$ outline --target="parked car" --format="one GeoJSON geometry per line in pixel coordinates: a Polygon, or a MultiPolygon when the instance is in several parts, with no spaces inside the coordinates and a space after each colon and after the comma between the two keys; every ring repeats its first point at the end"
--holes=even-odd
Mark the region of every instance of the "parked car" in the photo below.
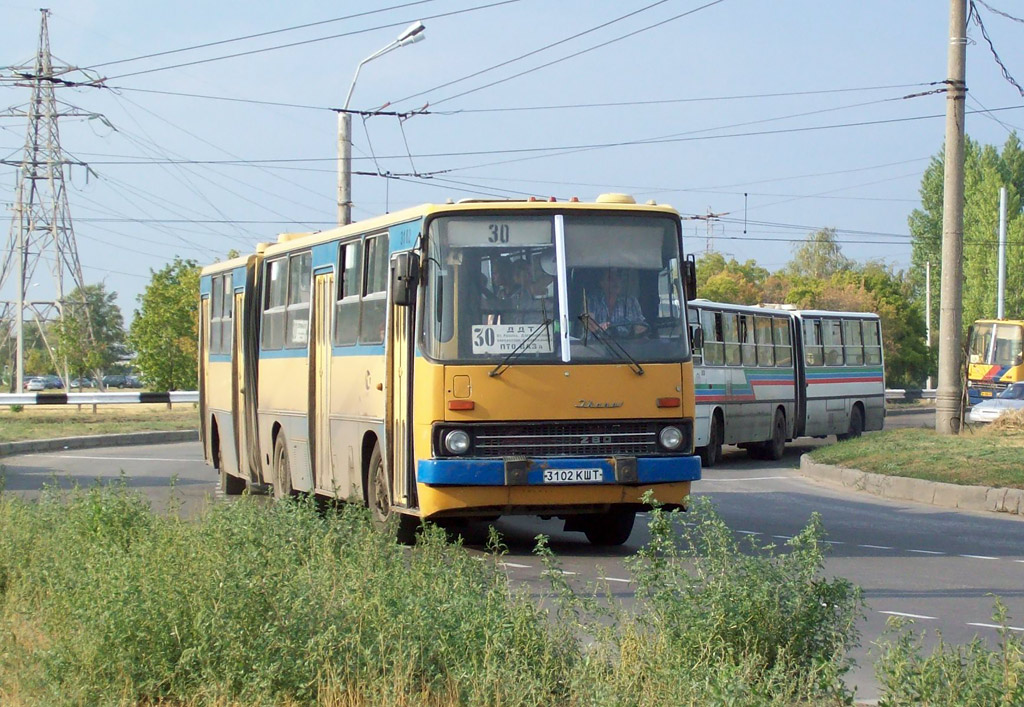
{"type": "Polygon", "coordinates": [[[973,406],[970,410],[967,417],[968,421],[972,423],[978,423],[991,422],[1009,410],[1024,409],[1024,382],[1019,382],[1010,385],[995,398],[985,400],[973,406]]]}
{"type": "Polygon", "coordinates": [[[126,376],[122,375],[105,375],[102,380],[104,388],[122,388],[126,387],[126,376]]]}
{"type": "Polygon", "coordinates": [[[141,381],[138,377],[133,375],[125,376],[125,387],[135,389],[144,387],[141,381]]]}
{"type": "Polygon", "coordinates": [[[96,381],[88,377],[82,377],[80,378],[75,378],[70,381],[70,388],[97,388],[96,381]]]}
{"type": "Polygon", "coordinates": [[[64,389],[64,381],[59,376],[53,375],[46,375],[41,377],[43,378],[45,388],[50,389],[64,389]]]}
{"type": "Polygon", "coordinates": [[[25,380],[23,384],[25,391],[37,392],[45,390],[46,387],[44,378],[39,377],[33,377],[25,380]]]}

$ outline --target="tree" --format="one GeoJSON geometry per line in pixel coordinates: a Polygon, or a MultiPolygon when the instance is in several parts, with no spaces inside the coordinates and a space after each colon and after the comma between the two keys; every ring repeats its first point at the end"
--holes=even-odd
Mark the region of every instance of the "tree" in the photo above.
{"type": "Polygon", "coordinates": [[[755,304],[760,301],[763,284],[770,274],[767,270],[756,265],[754,259],[741,263],[731,257],[728,262],[722,254],[715,252],[706,254],[698,260],[697,267],[698,295],[703,298],[715,301],[742,304],[755,304]]]}
{"type": "Polygon", "coordinates": [[[160,390],[195,389],[197,385],[197,358],[199,267],[195,261],[177,258],[159,271],[152,271],[151,281],[138,299],[141,308],[136,311],[129,339],[137,355],[135,363],[150,386],[160,390]]]}
{"type": "Polygon", "coordinates": [[[100,381],[105,370],[117,361],[123,351],[125,336],[122,313],[115,301],[116,294],[107,292],[104,283],[78,287],[65,299],[62,318],[53,324],[57,357],[66,365],[69,372],[79,376],[88,373],[100,381]]]}
{"type": "Polygon", "coordinates": [[[824,228],[812,234],[801,244],[795,247],[793,258],[784,270],[785,274],[795,277],[806,277],[820,279],[826,279],[837,273],[849,270],[853,267],[854,262],[842,254],[835,228],[824,228]]]}
{"type": "MultiPolygon", "coordinates": [[[[983,146],[969,138],[965,139],[963,270],[963,325],[966,329],[975,319],[995,316],[997,312],[998,207],[1000,187],[1007,187],[1007,255],[1005,312],[1008,318],[1024,317],[1024,215],[1020,212],[1024,191],[1024,151],[1015,133],[1009,136],[1001,153],[993,146],[983,146]]],[[[931,263],[933,291],[932,320],[937,321],[939,283],[941,279],[942,199],[944,156],[940,153],[932,159],[923,176],[920,189],[921,207],[913,211],[908,219],[912,240],[911,280],[915,299],[924,308],[924,287],[926,263],[931,263]]]]}

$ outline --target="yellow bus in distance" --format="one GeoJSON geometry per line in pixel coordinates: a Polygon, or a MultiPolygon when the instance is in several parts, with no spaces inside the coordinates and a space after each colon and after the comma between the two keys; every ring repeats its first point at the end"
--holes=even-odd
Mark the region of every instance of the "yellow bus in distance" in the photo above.
{"type": "Polygon", "coordinates": [[[246,483],[271,484],[279,497],[301,492],[365,502],[376,520],[409,542],[421,520],[492,519],[510,513],[563,518],[566,530],[583,532],[593,544],[614,545],[627,541],[647,490],[667,506],[683,506],[701,467],[693,452],[694,386],[686,323],[686,288],[694,286],[693,262],[683,257],[680,215],[668,206],[638,205],[626,195],[603,195],[594,202],[476,201],[420,206],[323,232],[284,235],[247,257],[204,268],[201,278],[201,397],[205,458],[220,470],[225,493],[238,493],[246,483]]]}
{"type": "Polygon", "coordinates": [[[975,321],[968,335],[968,355],[967,384],[969,401],[971,405],[996,396],[1013,383],[1024,380],[1024,320],[1012,320],[980,319],[975,321]]]}

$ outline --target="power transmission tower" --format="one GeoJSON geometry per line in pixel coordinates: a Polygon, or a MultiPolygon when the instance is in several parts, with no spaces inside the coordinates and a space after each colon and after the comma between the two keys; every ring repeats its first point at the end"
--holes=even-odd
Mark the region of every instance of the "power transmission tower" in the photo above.
{"type": "Polygon", "coordinates": [[[61,147],[57,119],[64,117],[95,117],[93,113],[84,111],[56,99],[55,90],[58,86],[98,84],[96,80],[74,82],[61,77],[81,70],[71,66],[54,64],[50,49],[47,20],[50,11],[42,9],[38,48],[35,59],[27,64],[2,70],[4,82],[32,89],[29,104],[5,110],[0,116],[27,118],[27,133],[21,162],[3,161],[17,166],[18,174],[9,238],[0,267],[0,292],[12,299],[0,300],[0,321],[5,323],[0,346],[6,346],[12,337],[16,341],[12,384],[19,393],[23,387],[26,319],[34,322],[56,370],[65,374],[48,339],[46,323],[63,318],[65,299],[68,292],[85,284],[77,250],[65,185],[64,165],[77,164],[89,168],[84,163],[66,159],[61,147]],[[45,285],[42,293],[53,297],[31,297],[30,287],[45,285]],[[44,273],[50,275],[48,283],[33,280],[44,273]]]}
{"type": "Polygon", "coordinates": [[[695,215],[688,217],[688,220],[703,220],[706,224],[706,239],[705,254],[715,251],[714,241],[713,223],[717,221],[722,217],[727,215],[731,212],[725,212],[713,213],[709,205],[706,215],[695,215]]]}

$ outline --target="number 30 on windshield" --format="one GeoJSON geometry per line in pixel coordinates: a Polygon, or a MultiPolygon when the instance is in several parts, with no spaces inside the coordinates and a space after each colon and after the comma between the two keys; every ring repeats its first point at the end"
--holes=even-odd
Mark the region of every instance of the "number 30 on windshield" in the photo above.
{"type": "Polygon", "coordinates": [[[496,243],[507,244],[510,240],[510,228],[508,224],[489,224],[490,235],[488,241],[491,243],[496,243]]]}

